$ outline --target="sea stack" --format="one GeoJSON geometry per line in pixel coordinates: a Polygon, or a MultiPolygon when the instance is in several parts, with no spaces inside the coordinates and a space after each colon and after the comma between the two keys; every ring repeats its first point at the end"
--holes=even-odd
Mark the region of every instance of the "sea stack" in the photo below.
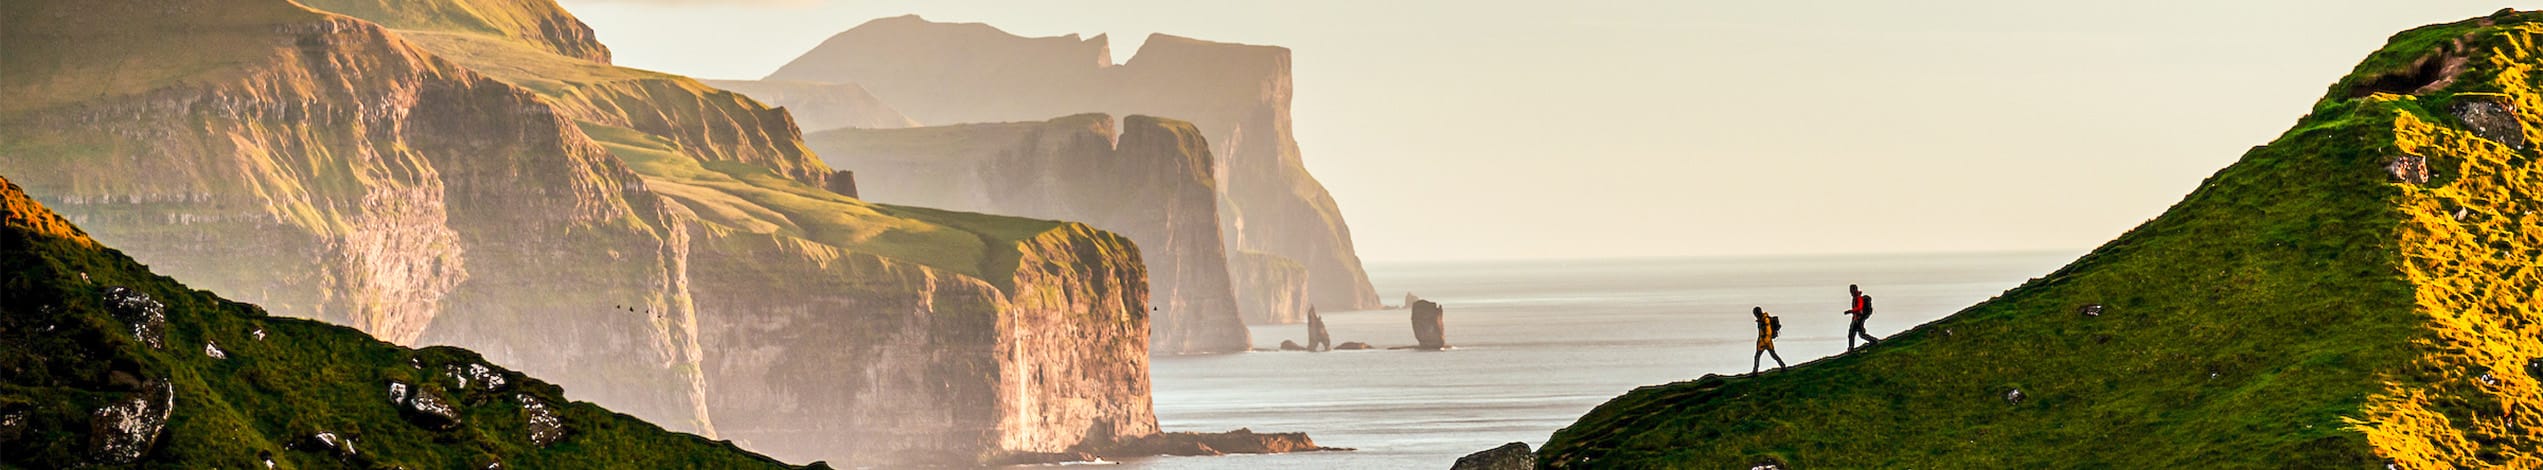
{"type": "Polygon", "coordinates": [[[1411,320],[1414,334],[1419,344],[1418,348],[1428,350],[1440,350],[1448,347],[1444,340],[1444,309],[1440,304],[1426,300],[1417,300],[1409,306],[1412,310],[1411,320]]]}
{"type": "Polygon", "coordinates": [[[1307,314],[1309,344],[1307,346],[1309,351],[1327,351],[1332,349],[1333,345],[1328,331],[1320,315],[1313,308],[1309,308],[1307,314]]]}

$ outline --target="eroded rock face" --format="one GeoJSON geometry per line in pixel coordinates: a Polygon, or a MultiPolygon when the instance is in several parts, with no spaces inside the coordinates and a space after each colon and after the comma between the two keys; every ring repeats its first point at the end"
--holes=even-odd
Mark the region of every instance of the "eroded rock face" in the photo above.
{"type": "Polygon", "coordinates": [[[1153,308],[1151,350],[1158,354],[1238,352],[1251,347],[1231,271],[1256,272],[1233,265],[1222,241],[1212,150],[1189,123],[1134,115],[1116,125],[1110,116],[1089,114],[1064,117],[1043,122],[893,130],[838,130],[806,137],[831,166],[858,170],[866,179],[859,189],[866,199],[881,202],[1077,221],[1125,235],[1137,244],[1150,273],[1153,308]]]}
{"type": "Polygon", "coordinates": [[[1444,338],[1444,307],[1434,302],[1426,300],[1420,300],[1411,305],[1411,324],[1419,348],[1435,350],[1449,347],[1444,338]]]}
{"type": "Polygon", "coordinates": [[[1310,287],[1307,280],[1310,273],[1305,266],[1283,257],[1266,253],[1245,251],[1231,256],[1229,269],[1239,309],[1247,324],[1295,324],[1306,321],[1312,307],[1308,301],[1310,287]]]}
{"type": "Polygon", "coordinates": [[[1512,442],[1498,447],[1470,454],[1460,458],[1453,464],[1451,470],[1532,470],[1536,468],[1534,455],[1530,447],[1525,442],[1512,442]]]}
{"type": "Polygon", "coordinates": [[[1211,42],[1160,34],[1150,36],[1128,64],[1113,65],[1105,36],[1021,38],[982,24],[947,24],[906,16],[874,20],[837,35],[771,74],[767,80],[857,84],[916,121],[930,125],[1028,121],[1086,112],[1164,116],[1193,122],[1225,165],[1221,186],[1233,210],[1221,213],[1233,249],[1260,251],[1296,260],[1311,270],[1311,304],[1328,309],[1371,309],[1379,306],[1334,199],[1306,170],[1290,125],[1290,53],[1286,48],[1211,42]]]}
{"type": "Polygon", "coordinates": [[[1127,245],[1117,236],[1074,224],[1070,229],[1029,240],[1011,294],[989,283],[868,255],[851,254],[754,235],[719,235],[703,239],[690,261],[699,309],[723,313],[700,318],[701,346],[714,352],[702,370],[712,386],[708,404],[724,436],[781,459],[851,461],[863,464],[971,464],[1003,454],[1064,452],[1081,444],[1156,433],[1149,397],[1144,284],[1138,259],[1107,255],[1106,248],[1127,245]],[[771,290],[804,293],[778,299],[758,293],[771,290]]]}
{"type": "Polygon", "coordinates": [[[107,464],[128,464],[138,461],[152,450],[174,409],[175,392],[172,384],[164,379],[153,379],[145,384],[141,390],[91,413],[89,451],[95,461],[107,464]]]}

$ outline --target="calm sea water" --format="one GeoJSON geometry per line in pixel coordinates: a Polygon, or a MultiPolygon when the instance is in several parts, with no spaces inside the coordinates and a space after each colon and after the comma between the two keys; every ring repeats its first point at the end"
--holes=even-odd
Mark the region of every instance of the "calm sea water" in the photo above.
{"type": "MultiPolygon", "coordinates": [[[[1881,309],[1870,325],[1874,335],[1884,335],[1944,316],[2061,266],[2076,253],[1372,264],[1369,273],[1388,304],[1400,303],[1407,290],[1447,307],[1447,339],[1456,349],[1441,352],[1403,351],[1272,352],[1159,358],[1152,362],[1156,413],[1167,431],[1305,431],[1321,445],[1357,448],[1353,451],[1279,455],[1153,458],[1124,462],[1123,467],[1165,469],[1445,469],[1459,456],[1518,440],[1540,447],[1551,434],[1595,406],[1634,387],[1749,370],[1754,330],[1748,308],[1761,305],[1781,316],[1787,329],[1777,347],[1794,365],[1844,349],[1846,284],[1862,284],[1881,309]]],[[[1383,347],[1414,344],[1407,310],[1325,313],[1335,342],[1362,341],[1383,347]]],[[[1307,339],[1304,324],[1253,328],[1258,349],[1307,339]]]]}

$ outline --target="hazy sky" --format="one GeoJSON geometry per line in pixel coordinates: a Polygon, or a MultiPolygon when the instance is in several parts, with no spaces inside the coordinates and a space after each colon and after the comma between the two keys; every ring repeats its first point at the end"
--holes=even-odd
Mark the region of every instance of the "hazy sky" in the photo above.
{"type": "Polygon", "coordinates": [[[915,13],[936,21],[983,22],[1023,36],[1111,33],[1117,61],[1127,61],[1148,32],[1288,47],[1294,51],[1296,132],[1310,169],[1337,197],[1365,260],[1404,260],[2026,250],[2082,251],[2160,213],[2205,177],[2290,126],[2328,86],[2392,34],[2409,27],[2488,14],[2504,4],[2466,1],[2233,1],[2071,2],[2007,1],[1673,1],[1533,2],[1311,0],[1274,2],[1200,2],[1184,0],[1012,1],[777,0],[752,2],[563,0],[613,48],[619,64],[709,78],[759,78],[831,35],[873,18],[915,13]]]}

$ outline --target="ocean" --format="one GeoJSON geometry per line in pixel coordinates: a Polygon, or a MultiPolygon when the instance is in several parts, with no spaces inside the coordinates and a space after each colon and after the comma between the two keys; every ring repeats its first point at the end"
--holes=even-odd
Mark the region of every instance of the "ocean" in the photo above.
{"type": "MultiPolygon", "coordinates": [[[[1320,445],[1357,450],[1276,455],[1145,458],[1120,463],[1122,467],[1158,469],[1446,469],[1460,456],[1519,440],[1538,448],[1551,434],[1601,403],[1636,387],[1748,371],[1755,335],[1749,309],[1758,305],[1784,318],[1778,349],[1788,363],[1797,364],[1845,349],[1847,284],[1861,284],[1879,309],[1868,327],[1878,337],[1948,315],[2058,267],[2081,253],[1976,254],[1415,263],[1373,263],[1368,270],[1385,303],[1400,304],[1407,291],[1445,306],[1447,351],[1381,350],[1314,353],[1274,352],[1156,358],[1152,364],[1155,410],[1166,431],[1226,431],[1242,427],[1262,432],[1307,432],[1320,445]]],[[[1413,345],[1408,309],[1323,313],[1336,343],[1360,341],[1383,347],[1413,345]]],[[[1253,341],[1260,349],[1306,339],[1305,325],[1253,326],[1253,341]]]]}

